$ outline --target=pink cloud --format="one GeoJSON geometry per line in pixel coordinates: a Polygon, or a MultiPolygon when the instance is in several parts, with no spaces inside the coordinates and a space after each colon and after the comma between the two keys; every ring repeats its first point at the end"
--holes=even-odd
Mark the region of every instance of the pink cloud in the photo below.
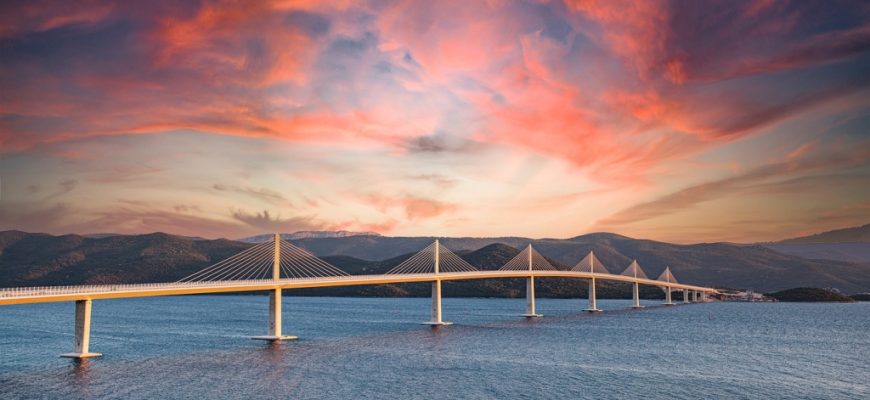
{"type": "Polygon", "coordinates": [[[392,208],[401,208],[409,222],[434,218],[458,210],[458,205],[431,199],[412,196],[389,197],[380,195],[370,195],[363,197],[363,201],[375,207],[383,213],[392,208]]]}

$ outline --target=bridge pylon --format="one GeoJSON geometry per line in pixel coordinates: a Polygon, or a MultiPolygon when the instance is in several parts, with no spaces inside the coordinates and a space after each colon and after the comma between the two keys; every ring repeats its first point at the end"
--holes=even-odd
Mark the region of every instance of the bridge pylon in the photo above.
{"type": "Polygon", "coordinates": [[[434,274],[436,278],[431,285],[431,297],[432,301],[431,306],[431,319],[423,323],[425,325],[438,326],[451,325],[453,322],[442,321],[442,303],[441,299],[442,289],[441,280],[437,278],[440,270],[440,248],[441,246],[437,238],[434,243],[433,262],[434,260],[434,274]]]}
{"type": "Polygon", "coordinates": [[[257,340],[275,341],[294,340],[298,338],[297,336],[288,336],[282,334],[282,291],[281,287],[277,285],[281,278],[281,242],[280,235],[276,233],[274,236],[274,252],[272,270],[272,280],[276,282],[276,288],[269,291],[269,317],[268,334],[263,336],[255,336],[251,338],[257,340]]]}
{"type": "Polygon", "coordinates": [[[427,275],[431,274],[434,278],[431,282],[431,292],[432,299],[430,320],[422,323],[426,325],[438,326],[453,324],[442,320],[441,292],[442,280],[438,275],[443,272],[452,273],[479,271],[476,268],[445,247],[436,239],[433,243],[402,262],[387,272],[386,275],[402,274],[427,275]]]}
{"type": "Polygon", "coordinates": [[[602,310],[597,307],[597,301],[595,275],[597,273],[609,274],[609,272],[600,261],[595,256],[593,251],[590,251],[586,257],[585,257],[572,268],[573,271],[585,272],[590,274],[588,294],[588,307],[583,311],[592,312],[602,312],[602,310]]]}
{"type": "MultiPolygon", "coordinates": [[[[645,273],[635,259],[632,262],[621,275],[626,276],[630,276],[636,279],[640,278],[643,279],[649,279],[645,273]]],[[[643,308],[645,307],[640,304],[639,291],[639,284],[636,280],[633,284],[633,303],[632,307],[636,309],[643,308]]]]}
{"type": "Polygon", "coordinates": [[[537,318],[543,315],[536,312],[535,295],[535,280],[534,271],[538,270],[551,271],[557,270],[549,261],[539,253],[529,244],[526,248],[500,268],[499,270],[528,271],[529,275],[526,279],[526,296],[527,304],[526,313],[521,315],[527,318],[537,318]]]}
{"type": "Polygon", "coordinates": [[[676,279],[673,275],[669,267],[666,267],[664,271],[660,275],[657,280],[665,282],[664,288],[666,296],[665,302],[662,304],[670,306],[676,304],[672,302],[672,283],[678,283],[676,279]]]}

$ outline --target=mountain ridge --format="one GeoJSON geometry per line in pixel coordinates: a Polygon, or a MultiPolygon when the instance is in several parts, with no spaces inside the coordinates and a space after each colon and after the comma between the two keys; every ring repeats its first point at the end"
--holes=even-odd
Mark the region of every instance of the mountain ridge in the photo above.
{"type": "MultiPolygon", "coordinates": [[[[620,273],[635,258],[649,276],[656,276],[668,265],[680,281],[706,285],[773,291],[802,286],[835,287],[846,293],[870,292],[870,264],[827,260],[813,260],[787,255],[759,245],[739,245],[723,243],[708,243],[685,245],[630,238],[618,235],[591,234],[567,239],[531,239],[508,237],[496,239],[466,238],[441,238],[443,244],[483,269],[500,267],[509,253],[532,243],[538,251],[557,265],[565,267],[573,265],[591,250],[612,273],[620,273]]],[[[224,239],[199,240],[163,233],[93,238],[77,235],[56,236],[15,231],[0,232],[0,287],[101,283],[171,282],[248,248],[252,244],[224,239]]],[[[305,238],[291,241],[325,259],[336,260],[337,266],[351,273],[381,273],[389,266],[429,245],[433,239],[374,236],[352,236],[336,238],[305,238]]]]}
{"type": "MultiPolygon", "coordinates": [[[[291,233],[281,233],[280,235],[283,240],[292,240],[308,238],[332,238],[339,237],[362,236],[382,236],[378,233],[374,232],[361,232],[340,230],[338,231],[299,231],[291,233]]],[[[274,234],[261,234],[238,239],[239,242],[254,243],[261,243],[268,242],[273,240],[274,234]]]]}
{"type": "Polygon", "coordinates": [[[787,239],[775,242],[761,244],[765,246],[779,252],[810,259],[823,259],[863,263],[870,263],[870,224],[865,225],[827,231],[811,235],[787,239]]]}
{"type": "Polygon", "coordinates": [[[863,225],[826,231],[810,235],[786,239],[772,244],[798,244],[821,243],[870,243],[870,223],[863,225]]]}

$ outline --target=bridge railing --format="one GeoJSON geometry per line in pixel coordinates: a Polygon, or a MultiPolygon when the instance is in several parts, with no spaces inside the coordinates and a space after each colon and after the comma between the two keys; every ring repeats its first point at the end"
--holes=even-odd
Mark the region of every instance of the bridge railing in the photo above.
{"type": "Polygon", "coordinates": [[[17,297],[63,295],[94,293],[154,290],[179,288],[214,287],[231,287],[255,285],[269,285],[283,282],[330,279],[340,280],[352,278],[359,276],[337,276],[325,278],[284,278],[278,281],[270,279],[250,280],[210,281],[188,282],[145,283],[141,284],[114,284],[47,286],[6,288],[0,288],[0,298],[17,297]]]}
{"type": "MultiPolygon", "coordinates": [[[[98,293],[158,290],[164,289],[187,288],[196,288],[237,287],[241,286],[262,285],[267,286],[284,283],[295,282],[332,280],[336,281],[358,279],[366,275],[347,275],[313,278],[302,277],[296,278],[283,278],[277,281],[270,279],[247,280],[211,281],[129,284],[72,285],[58,286],[21,287],[13,288],[0,288],[0,298],[43,296],[55,296],[98,293]]],[[[596,274],[600,280],[608,277],[625,278],[615,274],[596,274]]],[[[430,277],[433,273],[421,273],[419,274],[401,274],[406,277],[421,276],[430,277]]],[[[453,273],[451,274],[475,274],[485,271],[473,271],[475,272],[453,273]]],[[[644,284],[651,284],[656,281],[649,280],[644,284]]],[[[380,277],[386,275],[367,275],[380,277]]]]}

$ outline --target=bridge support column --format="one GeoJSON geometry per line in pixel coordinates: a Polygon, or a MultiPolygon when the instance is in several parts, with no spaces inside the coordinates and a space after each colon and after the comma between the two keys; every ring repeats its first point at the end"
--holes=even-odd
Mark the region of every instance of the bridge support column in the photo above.
{"type": "Polygon", "coordinates": [[[640,304],[639,293],[639,283],[635,282],[633,285],[633,308],[643,308],[645,307],[640,304]]]}
{"type": "Polygon", "coordinates": [[[282,335],[282,292],[281,288],[276,288],[269,292],[269,326],[268,335],[251,337],[252,339],[259,340],[275,341],[292,340],[297,339],[297,336],[286,336],[282,335]]]}
{"type": "Polygon", "coordinates": [[[674,303],[672,301],[672,290],[670,286],[668,286],[665,288],[666,292],[666,299],[664,303],[662,304],[669,305],[674,305],[674,303]]]}
{"type": "Polygon", "coordinates": [[[77,300],[75,303],[75,327],[74,352],[62,354],[61,357],[81,359],[101,356],[101,353],[94,353],[89,351],[89,341],[91,318],[92,300],[77,300]]]}
{"type": "Polygon", "coordinates": [[[596,278],[592,277],[589,282],[588,299],[588,308],[583,310],[589,312],[600,312],[603,310],[598,309],[597,306],[596,292],[595,279],[596,278]]]}
{"type": "Polygon", "coordinates": [[[525,314],[523,314],[524,317],[531,318],[542,317],[541,314],[536,313],[535,298],[535,289],[534,276],[529,276],[526,281],[526,287],[527,309],[525,314]]]}
{"type": "Polygon", "coordinates": [[[707,294],[706,292],[701,292],[701,302],[706,302],[708,301],[707,294]]]}
{"type": "Polygon", "coordinates": [[[683,303],[690,303],[689,292],[687,289],[684,289],[683,292],[683,303]]]}
{"type": "Polygon", "coordinates": [[[431,316],[431,320],[422,324],[427,325],[438,326],[445,325],[450,325],[453,323],[451,322],[442,321],[442,314],[441,291],[441,280],[437,280],[432,282],[432,299],[431,316]]]}

